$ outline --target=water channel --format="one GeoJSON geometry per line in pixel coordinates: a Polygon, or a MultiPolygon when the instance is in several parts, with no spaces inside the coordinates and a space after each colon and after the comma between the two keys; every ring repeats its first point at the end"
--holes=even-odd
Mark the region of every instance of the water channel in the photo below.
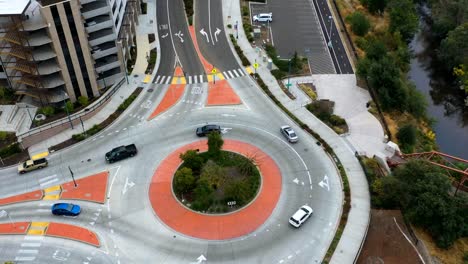
{"type": "Polygon", "coordinates": [[[431,67],[432,60],[429,51],[429,44],[425,35],[427,31],[427,25],[422,19],[420,25],[420,29],[410,44],[410,48],[415,56],[411,59],[409,77],[414,83],[419,91],[423,93],[428,103],[427,114],[437,122],[432,126],[436,136],[436,141],[441,152],[456,156],[461,158],[468,159],[468,112],[460,102],[460,95],[455,88],[455,93],[448,92],[445,86],[450,85],[439,80],[432,74],[431,67]]]}

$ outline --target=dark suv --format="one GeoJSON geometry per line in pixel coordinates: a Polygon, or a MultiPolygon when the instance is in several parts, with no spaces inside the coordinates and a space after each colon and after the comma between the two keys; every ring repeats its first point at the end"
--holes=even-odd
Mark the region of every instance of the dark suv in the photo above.
{"type": "Polygon", "coordinates": [[[201,137],[213,132],[218,133],[220,133],[221,129],[220,126],[216,125],[205,125],[205,126],[197,128],[196,132],[197,136],[201,137]]]}

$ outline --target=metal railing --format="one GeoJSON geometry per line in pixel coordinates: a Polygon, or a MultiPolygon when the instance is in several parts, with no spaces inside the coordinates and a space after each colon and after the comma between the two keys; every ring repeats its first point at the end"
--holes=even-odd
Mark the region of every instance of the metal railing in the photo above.
{"type": "Polygon", "coordinates": [[[17,136],[19,141],[23,138],[37,134],[42,132],[74,121],[74,120],[78,120],[85,115],[93,112],[109,100],[121,86],[125,82],[125,78],[123,76],[120,81],[116,83],[100,98],[90,106],[84,109],[79,112],[71,114],[71,115],[55,121],[51,122],[30,130],[24,133],[17,136]]]}

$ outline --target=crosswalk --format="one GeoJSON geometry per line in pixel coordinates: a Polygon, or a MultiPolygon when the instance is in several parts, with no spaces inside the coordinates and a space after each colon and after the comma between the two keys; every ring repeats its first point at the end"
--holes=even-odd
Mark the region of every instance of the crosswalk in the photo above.
{"type": "Polygon", "coordinates": [[[54,183],[59,181],[57,174],[53,174],[55,175],[52,175],[42,178],[39,179],[39,184],[41,188],[41,189],[45,189],[46,187],[50,186],[54,183]]]}
{"type": "MultiPolygon", "coordinates": [[[[211,82],[213,79],[213,74],[206,75],[200,74],[201,75],[178,76],[167,76],[157,75],[153,83],[162,84],[193,84],[211,82]]],[[[215,78],[221,80],[225,79],[229,79],[241,77],[247,75],[241,68],[235,69],[229,70],[215,74],[215,78]]]]}
{"type": "Polygon", "coordinates": [[[15,257],[15,261],[33,261],[36,259],[36,255],[39,253],[39,249],[41,245],[44,238],[44,236],[32,235],[28,235],[24,237],[24,241],[25,242],[21,243],[21,247],[17,252],[16,256],[15,257]]]}

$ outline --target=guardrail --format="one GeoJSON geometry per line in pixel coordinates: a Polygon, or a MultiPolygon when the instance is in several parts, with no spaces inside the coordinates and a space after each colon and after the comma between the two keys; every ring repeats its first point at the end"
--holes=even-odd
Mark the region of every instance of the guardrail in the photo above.
{"type": "Polygon", "coordinates": [[[18,135],[18,142],[20,142],[23,148],[26,148],[60,132],[66,129],[70,126],[70,122],[74,125],[79,125],[82,121],[90,118],[95,115],[97,111],[104,106],[115,93],[122,85],[125,81],[124,76],[120,81],[116,83],[98,100],[92,104],[88,107],[84,109],[79,112],[75,113],[63,118],[46,124],[30,130],[22,134],[18,135]],[[47,137],[43,136],[47,134],[47,137]]]}

